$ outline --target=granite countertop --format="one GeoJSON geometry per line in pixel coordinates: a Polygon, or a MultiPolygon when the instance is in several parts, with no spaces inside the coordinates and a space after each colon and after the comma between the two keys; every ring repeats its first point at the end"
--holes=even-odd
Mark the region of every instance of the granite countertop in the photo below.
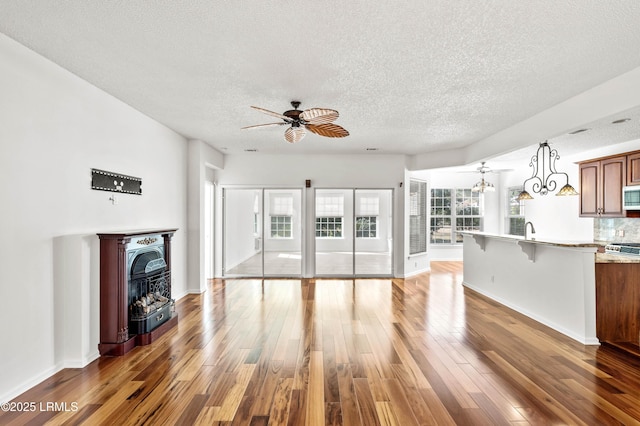
{"type": "Polygon", "coordinates": [[[600,253],[596,253],[595,262],[598,263],[640,263],[640,256],[627,255],[623,254],[600,253]]]}
{"type": "Polygon", "coordinates": [[[538,239],[526,238],[519,236],[508,235],[474,231],[462,231],[459,233],[474,236],[479,236],[505,240],[510,240],[516,242],[523,242],[535,244],[548,245],[562,247],[593,247],[597,248],[604,247],[605,242],[581,240],[577,240],[573,241],[569,240],[557,240],[545,238],[538,239]]]}
{"type": "Polygon", "coordinates": [[[528,244],[536,244],[563,247],[593,247],[599,249],[595,254],[595,263],[640,263],[640,256],[620,254],[604,253],[604,248],[607,242],[599,241],[578,241],[556,240],[543,238],[543,239],[525,239],[519,236],[494,234],[485,232],[471,231],[461,231],[460,233],[466,235],[484,237],[508,241],[512,241],[516,243],[524,242],[528,244]]]}

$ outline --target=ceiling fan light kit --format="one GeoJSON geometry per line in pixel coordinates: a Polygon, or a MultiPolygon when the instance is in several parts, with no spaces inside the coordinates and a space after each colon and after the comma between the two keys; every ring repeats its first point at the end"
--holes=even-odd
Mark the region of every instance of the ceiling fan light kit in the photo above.
{"type": "Polygon", "coordinates": [[[241,129],[253,129],[285,125],[289,125],[284,134],[285,141],[292,143],[296,143],[303,139],[308,131],[325,137],[340,138],[348,136],[349,132],[340,126],[333,123],[339,116],[338,111],[332,109],[322,108],[313,108],[302,111],[297,108],[302,104],[298,101],[292,101],[291,104],[294,109],[286,111],[281,114],[254,106],[250,107],[271,116],[282,119],[281,122],[263,124],[244,127],[241,129]]]}
{"type": "Polygon", "coordinates": [[[477,182],[472,188],[472,192],[477,192],[481,193],[490,192],[495,192],[495,186],[491,183],[485,180],[484,177],[485,173],[490,169],[485,166],[485,162],[481,162],[481,167],[477,168],[481,175],[481,181],[477,182]]]}

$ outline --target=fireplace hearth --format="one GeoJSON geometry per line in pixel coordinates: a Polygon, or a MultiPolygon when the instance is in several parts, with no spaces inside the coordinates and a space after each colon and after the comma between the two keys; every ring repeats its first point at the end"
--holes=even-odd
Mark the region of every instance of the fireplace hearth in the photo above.
{"type": "Polygon", "coordinates": [[[175,302],[171,296],[171,239],[176,229],[141,231],[120,233],[98,234],[100,241],[100,339],[99,350],[101,355],[122,355],[137,346],[149,344],[177,324],[177,315],[174,311],[175,302]]]}

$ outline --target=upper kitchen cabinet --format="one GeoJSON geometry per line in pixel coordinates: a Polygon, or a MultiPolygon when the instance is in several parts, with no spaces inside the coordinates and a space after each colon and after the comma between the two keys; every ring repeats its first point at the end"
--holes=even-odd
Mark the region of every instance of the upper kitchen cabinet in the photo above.
{"type": "Polygon", "coordinates": [[[640,152],[636,152],[638,153],[631,154],[627,156],[627,179],[626,184],[630,186],[633,185],[640,185],[640,152]]]}
{"type": "Polygon", "coordinates": [[[626,215],[623,208],[622,195],[622,189],[626,182],[627,178],[626,172],[627,162],[627,156],[620,156],[580,163],[579,167],[580,173],[580,217],[623,217],[626,215]]]}

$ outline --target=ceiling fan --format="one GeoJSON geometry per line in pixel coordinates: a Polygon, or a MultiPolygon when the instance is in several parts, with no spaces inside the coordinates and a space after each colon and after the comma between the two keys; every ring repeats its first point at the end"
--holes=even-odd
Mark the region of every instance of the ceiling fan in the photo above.
{"type": "Polygon", "coordinates": [[[481,166],[477,168],[477,172],[481,173],[481,180],[475,184],[472,188],[472,192],[477,192],[481,193],[490,192],[495,192],[495,186],[489,182],[484,179],[485,174],[493,171],[487,166],[485,166],[485,162],[481,162],[481,166]]]}
{"type": "Polygon", "coordinates": [[[254,106],[250,107],[271,116],[282,119],[282,122],[270,123],[244,127],[241,129],[253,129],[285,125],[289,125],[284,134],[285,141],[292,143],[302,140],[306,134],[308,130],[321,136],[339,138],[348,136],[349,132],[340,126],[333,123],[339,116],[338,111],[332,109],[320,108],[313,108],[302,111],[297,109],[302,102],[297,101],[292,101],[293,110],[288,110],[281,114],[254,106]]]}

